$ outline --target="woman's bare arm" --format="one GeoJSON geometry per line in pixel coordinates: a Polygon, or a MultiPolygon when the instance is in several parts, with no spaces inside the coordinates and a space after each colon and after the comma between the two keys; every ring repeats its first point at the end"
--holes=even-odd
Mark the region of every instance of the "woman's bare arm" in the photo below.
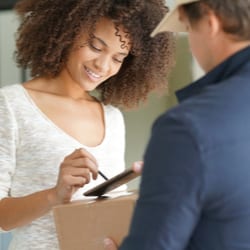
{"type": "Polygon", "coordinates": [[[10,197],[0,200],[0,228],[6,231],[22,226],[44,215],[51,210],[53,206],[69,202],[72,196],[76,191],[78,189],[88,183],[92,179],[97,179],[97,164],[95,158],[84,149],[79,149],[67,156],[61,164],[57,182],[55,187],[28,195],[23,197],[14,198],[10,197]]]}

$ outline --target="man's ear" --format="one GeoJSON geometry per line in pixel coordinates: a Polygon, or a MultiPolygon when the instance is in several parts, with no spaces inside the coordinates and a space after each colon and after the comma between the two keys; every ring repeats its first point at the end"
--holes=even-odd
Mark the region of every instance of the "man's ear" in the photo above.
{"type": "Polygon", "coordinates": [[[218,35],[221,31],[221,24],[220,19],[216,16],[214,12],[209,10],[207,14],[207,20],[210,33],[211,37],[214,37],[218,35]]]}

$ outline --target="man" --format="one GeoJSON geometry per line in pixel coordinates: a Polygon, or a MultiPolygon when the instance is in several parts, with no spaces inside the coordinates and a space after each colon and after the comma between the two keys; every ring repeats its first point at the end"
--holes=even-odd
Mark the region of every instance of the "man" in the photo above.
{"type": "MultiPolygon", "coordinates": [[[[135,210],[129,234],[121,245],[120,250],[250,250],[250,110],[250,34],[249,30],[250,16],[250,0],[179,0],[176,9],[164,18],[155,30],[152,35],[165,31],[187,31],[190,47],[193,54],[207,75],[176,93],[181,105],[162,115],[155,123],[152,130],[152,135],[145,153],[143,170],[139,198],[135,210]]],[[[111,242],[106,238],[107,249],[115,249],[111,242]]]]}

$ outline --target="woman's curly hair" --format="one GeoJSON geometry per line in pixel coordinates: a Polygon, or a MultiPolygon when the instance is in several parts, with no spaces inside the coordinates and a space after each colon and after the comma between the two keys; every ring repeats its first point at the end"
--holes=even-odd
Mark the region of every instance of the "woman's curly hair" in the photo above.
{"type": "Polygon", "coordinates": [[[112,20],[117,28],[122,27],[126,31],[131,42],[132,46],[129,56],[125,59],[119,72],[114,76],[105,81],[97,88],[100,95],[100,99],[106,104],[130,108],[137,106],[140,102],[146,100],[149,92],[155,89],[161,89],[167,87],[167,79],[174,63],[174,36],[170,33],[163,33],[154,38],[149,37],[151,33],[167,12],[168,8],[165,5],[165,0],[51,0],[21,0],[16,4],[15,9],[21,18],[22,22],[17,32],[16,49],[16,60],[18,65],[26,69],[30,69],[32,77],[40,76],[51,77],[56,77],[64,67],[74,43],[84,29],[90,34],[94,32],[95,26],[100,18],[106,17],[112,20]]]}

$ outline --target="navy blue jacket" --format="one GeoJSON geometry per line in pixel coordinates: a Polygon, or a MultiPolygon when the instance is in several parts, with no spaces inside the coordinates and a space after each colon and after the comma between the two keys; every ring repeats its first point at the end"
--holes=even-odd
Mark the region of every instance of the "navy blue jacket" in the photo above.
{"type": "Polygon", "coordinates": [[[232,56],[196,82],[177,93],[180,104],[158,118],[154,124],[151,137],[144,158],[145,163],[140,188],[139,199],[136,206],[129,234],[121,246],[120,250],[250,250],[250,48],[248,47],[232,56]]]}

